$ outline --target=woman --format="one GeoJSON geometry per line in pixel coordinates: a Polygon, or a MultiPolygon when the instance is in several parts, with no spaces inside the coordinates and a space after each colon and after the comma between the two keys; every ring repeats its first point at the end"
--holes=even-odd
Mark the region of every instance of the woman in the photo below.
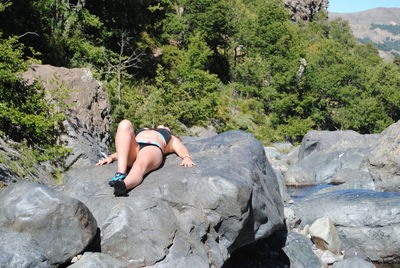
{"type": "Polygon", "coordinates": [[[99,161],[96,165],[99,166],[109,164],[118,159],[117,168],[117,172],[113,178],[109,181],[109,185],[114,186],[114,196],[122,196],[126,195],[127,191],[139,185],[143,181],[143,176],[153,170],[159,168],[163,161],[163,155],[171,153],[175,153],[182,159],[181,166],[187,167],[191,167],[195,165],[190,156],[188,150],[183,144],[180,139],[172,134],[169,128],[161,125],[154,129],[142,128],[135,132],[131,122],[128,120],[124,120],[119,123],[115,139],[116,147],[116,152],[104,159],[99,161]],[[131,167],[129,173],[127,173],[128,167],[131,167]]]}

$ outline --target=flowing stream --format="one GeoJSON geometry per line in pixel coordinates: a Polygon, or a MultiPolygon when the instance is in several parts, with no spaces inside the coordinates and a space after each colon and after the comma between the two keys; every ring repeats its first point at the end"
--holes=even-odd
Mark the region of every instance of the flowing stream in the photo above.
{"type": "Polygon", "coordinates": [[[306,198],[319,191],[323,189],[331,187],[336,185],[328,184],[323,184],[319,185],[306,186],[298,187],[287,187],[288,194],[290,195],[294,202],[295,201],[301,200],[305,198],[306,198]]]}

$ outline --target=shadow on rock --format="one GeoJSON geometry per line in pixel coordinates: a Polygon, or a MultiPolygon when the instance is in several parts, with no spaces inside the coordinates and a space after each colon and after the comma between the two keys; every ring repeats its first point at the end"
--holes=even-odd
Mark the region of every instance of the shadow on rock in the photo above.
{"type": "Polygon", "coordinates": [[[226,268],[262,268],[266,267],[277,268],[286,268],[290,267],[290,261],[288,257],[283,250],[285,246],[287,237],[287,230],[280,230],[274,232],[270,237],[256,241],[256,242],[237,249],[232,253],[230,259],[221,267],[226,268]]]}

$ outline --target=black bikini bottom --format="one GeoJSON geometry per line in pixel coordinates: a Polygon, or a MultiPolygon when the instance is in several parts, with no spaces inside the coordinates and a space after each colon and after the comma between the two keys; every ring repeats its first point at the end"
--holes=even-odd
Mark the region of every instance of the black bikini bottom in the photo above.
{"type": "Polygon", "coordinates": [[[139,150],[140,150],[147,146],[154,146],[160,149],[160,150],[163,155],[163,152],[161,148],[155,144],[147,143],[138,143],[139,145],[139,150]]]}
{"type": "MultiPolygon", "coordinates": [[[[154,144],[146,143],[138,143],[139,145],[139,151],[143,148],[147,146],[154,146],[160,149],[161,153],[162,153],[163,159],[159,167],[155,169],[158,169],[162,167],[164,165],[165,161],[165,157],[161,148],[158,146],[154,144]]],[[[147,174],[146,175],[147,177],[147,174]]]]}

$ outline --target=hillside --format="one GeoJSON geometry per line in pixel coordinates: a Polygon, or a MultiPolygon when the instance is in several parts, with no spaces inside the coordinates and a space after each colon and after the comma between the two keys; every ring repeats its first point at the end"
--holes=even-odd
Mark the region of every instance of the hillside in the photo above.
{"type": "Polygon", "coordinates": [[[349,22],[354,34],[359,41],[363,43],[371,42],[378,47],[380,54],[384,59],[391,60],[395,56],[400,54],[400,8],[376,8],[374,9],[352,13],[330,13],[328,18],[333,19],[340,17],[349,22]]]}
{"type": "MultiPolygon", "coordinates": [[[[120,1],[77,1],[76,5],[70,1],[31,0],[0,4],[0,115],[0,136],[5,135],[17,142],[27,141],[27,147],[37,146],[38,156],[47,145],[48,155],[39,159],[53,159],[54,152],[69,153],[59,148],[55,138],[61,127],[55,127],[54,121],[62,123],[63,116],[52,110],[55,104],[46,101],[36,88],[25,88],[18,75],[26,70],[34,58],[44,64],[70,68],[90,68],[94,77],[102,83],[109,97],[111,119],[110,134],[114,133],[121,119],[128,119],[137,127],[168,125],[178,135],[188,135],[192,126],[213,126],[218,133],[238,129],[252,133],[265,144],[283,140],[298,142],[310,129],[337,130],[351,129],[363,133],[378,133],[400,118],[400,94],[397,88],[400,78],[398,65],[385,63],[371,46],[358,43],[348,25],[327,20],[324,12],[316,15],[327,6],[327,0],[235,0],[233,6],[230,0],[186,0],[178,7],[175,1],[142,1],[129,1],[122,7],[120,1]],[[299,18],[310,23],[292,23],[299,18]]],[[[397,35],[397,21],[383,26],[397,35]]],[[[64,104],[62,96],[54,100],[64,104]]]]}

